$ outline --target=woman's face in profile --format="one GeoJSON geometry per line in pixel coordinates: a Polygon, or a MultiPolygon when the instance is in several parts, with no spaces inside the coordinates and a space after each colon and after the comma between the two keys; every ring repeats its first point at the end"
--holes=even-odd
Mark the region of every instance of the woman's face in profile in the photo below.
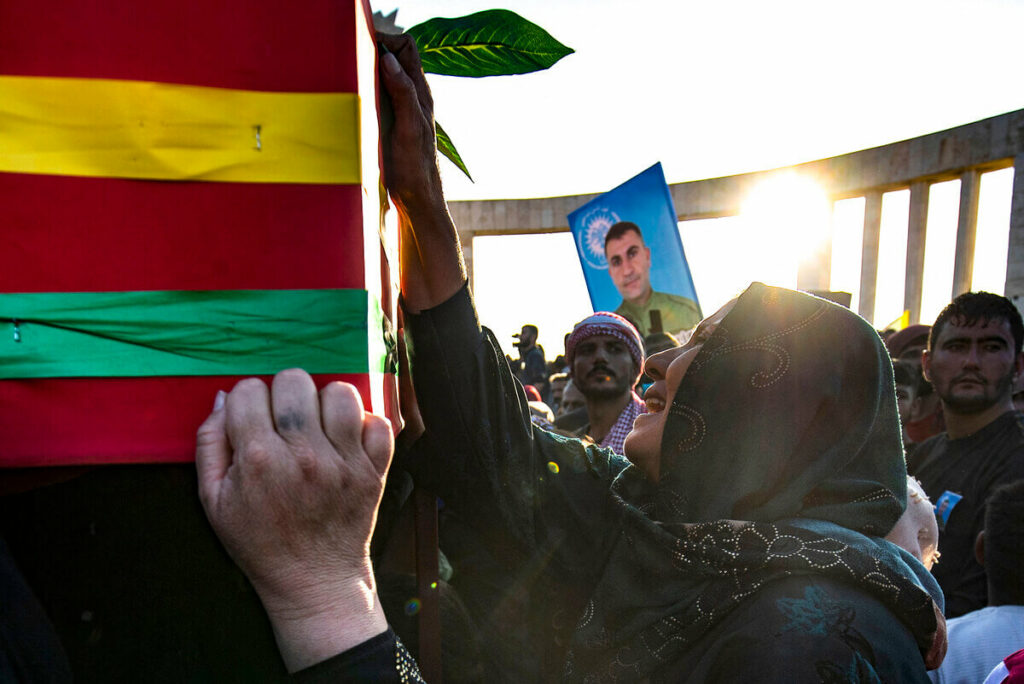
{"type": "Polygon", "coordinates": [[[661,442],[668,413],[667,409],[671,404],[685,374],[705,342],[737,302],[733,299],[700,323],[686,344],[653,355],[647,359],[644,365],[644,371],[653,382],[644,394],[644,398],[648,412],[637,417],[624,445],[625,455],[629,461],[641,469],[649,480],[657,482],[660,475],[661,442]]]}

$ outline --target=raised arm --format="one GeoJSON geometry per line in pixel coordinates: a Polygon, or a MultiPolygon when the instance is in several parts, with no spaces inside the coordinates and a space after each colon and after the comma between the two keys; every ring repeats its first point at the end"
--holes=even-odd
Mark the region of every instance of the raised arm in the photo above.
{"type": "Polygon", "coordinates": [[[384,146],[385,183],[400,216],[401,282],[413,382],[434,457],[409,465],[417,481],[433,489],[450,504],[460,505],[481,523],[496,522],[529,547],[535,547],[553,526],[562,526],[595,500],[568,494],[576,473],[585,472],[596,493],[603,494],[600,482],[608,480],[625,465],[598,455],[595,460],[577,443],[553,442],[550,434],[534,432],[524,392],[511,373],[497,341],[478,322],[473,302],[466,292],[466,274],[457,232],[444,201],[438,169],[433,117],[433,104],[414,41],[409,36],[377,35],[386,50],[381,56],[381,78],[393,104],[394,124],[384,146]]]}
{"type": "Polygon", "coordinates": [[[412,314],[439,305],[457,292],[467,280],[458,236],[443,196],[437,162],[432,98],[421,68],[418,52],[412,37],[378,34],[378,39],[387,50],[380,57],[382,81],[394,104],[395,120],[393,130],[384,143],[385,182],[399,215],[401,288],[406,307],[412,314]]]}

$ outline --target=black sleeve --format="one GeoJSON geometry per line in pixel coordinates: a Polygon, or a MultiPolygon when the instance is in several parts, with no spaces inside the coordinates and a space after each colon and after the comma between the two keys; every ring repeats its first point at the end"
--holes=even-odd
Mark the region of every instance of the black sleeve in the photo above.
{"type": "Polygon", "coordinates": [[[335,684],[342,682],[416,683],[424,681],[414,660],[389,626],[388,630],[340,654],[293,674],[291,680],[300,684],[335,684]]]}
{"type": "Polygon", "coordinates": [[[529,554],[551,546],[552,539],[572,540],[558,544],[553,560],[578,567],[593,563],[614,528],[612,517],[618,514],[609,494],[609,482],[628,464],[610,451],[584,446],[578,441],[557,436],[532,426],[526,397],[491,332],[480,327],[469,291],[466,287],[436,308],[405,317],[408,347],[416,394],[426,430],[429,457],[403,464],[419,483],[437,493],[448,506],[471,519],[476,526],[502,530],[510,542],[529,554]]]}

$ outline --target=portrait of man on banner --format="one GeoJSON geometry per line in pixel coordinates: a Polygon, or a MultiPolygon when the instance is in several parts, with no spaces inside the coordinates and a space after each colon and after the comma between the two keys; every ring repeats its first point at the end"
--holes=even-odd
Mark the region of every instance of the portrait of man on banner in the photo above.
{"type": "Polygon", "coordinates": [[[660,162],[625,183],[591,201],[568,215],[594,311],[613,311],[632,321],[643,336],[658,332],[677,333],[691,329],[703,318],[677,227],[676,214],[660,162]]]}

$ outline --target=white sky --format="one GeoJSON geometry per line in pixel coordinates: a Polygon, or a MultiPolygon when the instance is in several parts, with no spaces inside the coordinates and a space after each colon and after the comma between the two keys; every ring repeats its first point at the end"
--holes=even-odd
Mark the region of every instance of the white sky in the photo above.
{"type": "MultiPolygon", "coordinates": [[[[856,3],[818,0],[611,1],[605,0],[406,0],[401,4],[372,0],[373,8],[387,13],[398,6],[398,23],[406,27],[435,16],[457,16],[498,6],[516,11],[577,51],[544,73],[473,80],[430,75],[437,117],[451,136],[477,182],[473,185],[445,161],[442,170],[449,200],[541,197],[606,191],[659,160],[670,183],[773,168],[855,151],[948,128],[1024,107],[1024,92],[1018,86],[1024,63],[1019,27],[1024,26],[1024,0],[862,0],[856,3]]],[[[536,322],[549,357],[560,351],[562,334],[591,310],[570,237],[556,236],[476,239],[474,248],[476,294],[482,318],[505,344],[524,321],[536,322]]],[[[685,223],[681,234],[706,315],[756,277],[789,287],[784,246],[796,240],[784,232],[764,237],[776,251],[738,250],[736,245],[755,236],[740,218],[685,223]]],[[[954,232],[957,183],[932,188],[923,319],[942,303],[950,286],[930,283],[952,274],[936,245],[949,238],[945,205],[952,199],[954,232]]],[[[1005,262],[1005,213],[1008,217],[1007,174],[983,181],[978,253],[1005,262]]],[[[854,279],[860,260],[850,234],[862,219],[863,201],[852,200],[835,207],[833,285],[854,279]]],[[[879,284],[876,322],[902,304],[902,257],[884,253],[878,267],[898,285],[879,284]]],[[[901,219],[905,226],[906,197],[896,192],[883,203],[883,240],[897,240],[901,219]]],[[[987,266],[975,274],[1000,285],[1002,277],[987,266]]]]}

